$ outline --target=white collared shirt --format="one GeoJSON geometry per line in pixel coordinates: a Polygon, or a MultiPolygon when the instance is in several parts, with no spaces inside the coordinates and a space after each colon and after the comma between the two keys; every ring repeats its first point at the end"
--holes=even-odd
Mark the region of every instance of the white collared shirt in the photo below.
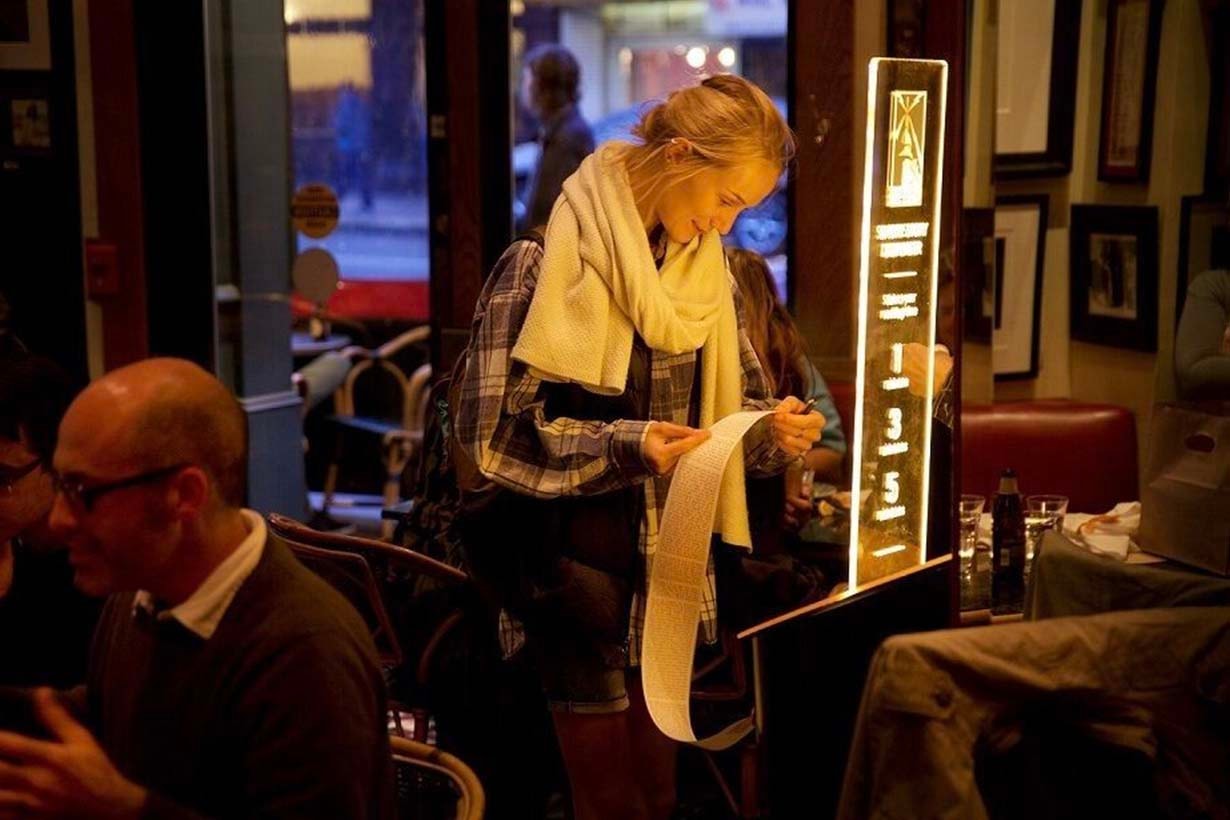
{"type": "MultiPolygon", "coordinates": [[[[174,619],[204,640],[211,638],[239,589],[255,568],[262,557],[267,535],[265,520],[255,511],[243,509],[241,513],[249,530],[248,534],[235,550],[216,567],[213,571],[189,597],[177,606],[157,612],[157,620],[174,619]]],[[[134,601],[134,613],[138,607],[152,613],[156,610],[152,593],[142,590],[137,592],[134,601]]]]}

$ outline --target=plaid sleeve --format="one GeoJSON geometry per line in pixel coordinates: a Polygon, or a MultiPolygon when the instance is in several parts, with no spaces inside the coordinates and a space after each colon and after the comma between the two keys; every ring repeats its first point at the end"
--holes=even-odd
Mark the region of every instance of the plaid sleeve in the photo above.
{"type": "MultiPolygon", "coordinates": [[[[736,309],[744,392],[743,410],[769,410],[781,403],[771,393],[760,362],[746,332],[746,318],[743,295],[732,275],[730,281],[736,309]]],[[[753,475],[766,476],[780,473],[793,458],[778,447],[772,433],[771,426],[765,420],[753,426],[743,440],[745,469],[753,475]]]]}
{"type": "Polygon", "coordinates": [[[649,421],[618,420],[611,423],[564,418],[546,419],[544,400],[539,396],[542,382],[510,356],[530,306],[542,256],[542,248],[532,240],[516,243],[500,258],[476,310],[456,421],[457,437],[487,478],[512,490],[542,498],[595,494],[639,484],[653,474],[642,456],[642,443],[649,421]]]}

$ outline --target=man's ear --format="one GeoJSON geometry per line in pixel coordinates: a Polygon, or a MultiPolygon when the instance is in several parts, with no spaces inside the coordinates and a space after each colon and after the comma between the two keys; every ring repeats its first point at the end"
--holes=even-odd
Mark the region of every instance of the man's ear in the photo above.
{"type": "Polygon", "coordinates": [[[178,517],[198,517],[208,504],[212,489],[212,480],[208,473],[199,466],[190,465],[179,472],[175,478],[174,487],[177,492],[177,499],[175,503],[175,512],[178,517]]]}

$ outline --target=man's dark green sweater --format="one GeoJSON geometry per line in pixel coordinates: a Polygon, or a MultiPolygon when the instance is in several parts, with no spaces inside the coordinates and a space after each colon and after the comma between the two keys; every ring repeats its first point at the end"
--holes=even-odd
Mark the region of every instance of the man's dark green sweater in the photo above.
{"type": "Polygon", "coordinates": [[[386,731],[386,696],[370,635],[357,614],[334,590],[302,566],[285,545],[271,536],[255,569],[238,590],[211,639],[204,640],[173,620],[156,620],[133,608],[134,594],[113,595],[105,607],[92,648],[87,694],[91,722],[101,744],[122,773],[151,792],[143,818],[390,818],[394,815],[391,759],[386,731]]]}

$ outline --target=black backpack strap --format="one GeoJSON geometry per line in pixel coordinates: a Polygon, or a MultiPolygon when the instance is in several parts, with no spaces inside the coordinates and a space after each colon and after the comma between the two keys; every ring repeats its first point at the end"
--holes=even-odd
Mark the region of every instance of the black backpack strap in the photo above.
{"type": "Polygon", "coordinates": [[[545,225],[529,229],[517,236],[514,240],[514,242],[525,240],[532,241],[540,247],[544,247],[545,241],[545,225]]]}

